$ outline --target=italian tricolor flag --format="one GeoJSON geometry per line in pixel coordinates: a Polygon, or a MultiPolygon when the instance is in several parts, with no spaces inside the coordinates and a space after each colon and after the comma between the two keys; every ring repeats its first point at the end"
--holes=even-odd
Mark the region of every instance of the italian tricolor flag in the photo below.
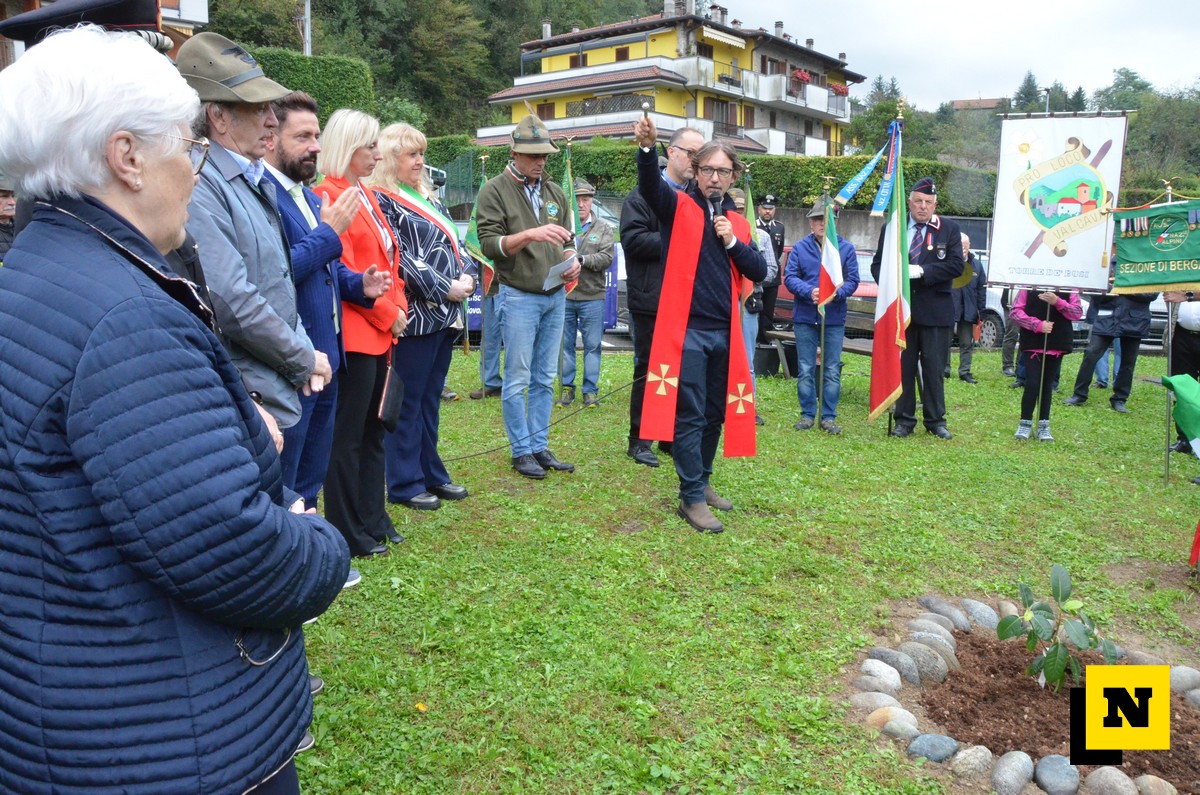
{"type": "MultiPolygon", "coordinates": [[[[1175,393],[1175,405],[1172,412],[1177,426],[1182,435],[1187,438],[1192,447],[1193,453],[1200,457],[1200,383],[1188,373],[1162,378],[1162,384],[1175,393]]],[[[1200,525],[1198,523],[1188,564],[1195,568],[1200,561],[1200,525]]]]}
{"type": "Polygon", "coordinates": [[[823,313],[825,304],[833,300],[837,291],[843,283],[843,266],[838,245],[838,239],[835,226],[834,203],[825,196],[825,233],[822,245],[818,290],[818,309],[823,313]]]}
{"type": "MultiPolygon", "coordinates": [[[[888,171],[895,176],[880,262],[872,355],[869,403],[869,419],[874,420],[891,407],[901,394],[901,352],[906,346],[906,330],[910,322],[906,193],[901,165],[901,141],[900,124],[893,126],[893,140],[888,160],[888,171]]],[[[885,173],[885,181],[891,175],[885,173]]]]}

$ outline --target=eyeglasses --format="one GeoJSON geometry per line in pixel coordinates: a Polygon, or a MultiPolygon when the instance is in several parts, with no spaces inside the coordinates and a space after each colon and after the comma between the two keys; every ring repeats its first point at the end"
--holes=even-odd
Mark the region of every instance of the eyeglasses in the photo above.
{"type": "Polygon", "coordinates": [[[193,174],[198,175],[206,161],[209,153],[210,143],[208,138],[194,139],[178,135],[163,133],[169,137],[174,138],[188,143],[187,153],[193,168],[193,174]]]}
{"type": "Polygon", "coordinates": [[[699,149],[689,148],[677,145],[673,145],[668,148],[674,148],[687,154],[689,158],[695,155],[698,150],[699,149]]]}
{"type": "Polygon", "coordinates": [[[707,178],[711,178],[714,174],[723,179],[727,179],[733,175],[733,169],[729,168],[717,168],[709,166],[701,166],[697,169],[699,174],[707,178]]]}

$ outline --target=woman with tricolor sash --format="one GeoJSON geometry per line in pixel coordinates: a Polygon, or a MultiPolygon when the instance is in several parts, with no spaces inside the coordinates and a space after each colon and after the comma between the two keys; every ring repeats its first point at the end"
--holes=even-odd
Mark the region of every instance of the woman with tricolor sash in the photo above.
{"type": "Polygon", "coordinates": [[[476,282],[467,271],[469,261],[458,239],[457,228],[431,189],[424,166],[427,138],[418,130],[408,124],[393,124],[381,131],[379,143],[382,160],[369,181],[376,193],[381,211],[400,244],[400,268],[409,305],[409,323],[394,348],[394,369],[404,381],[402,423],[384,438],[388,500],[419,511],[439,509],[441,500],[459,500],[469,496],[466,487],[453,483],[437,451],[442,391],[446,381],[455,336],[463,327],[461,305],[474,290],[476,282]]]}
{"type": "Polygon", "coordinates": [[[725,457],[755,455],[755,413],[753,385],[743,336],[740,312],[741,294],[766,277],[766,264],[751,240],[750,222],[738,214],[728,192],[743,169],[735,151],[724,142],[708,142],[692,156],[696,176],[687,192],[675,191],[661,179],[655,150],[658,133],[648,113],[632,127],[639,146],[637,156],[639,191],[659,220],[665,258],[665,273],[645,385],[634,385],[645,390],[641,434],[644,439],[673,442],[675,467],[680,480],[679,516],[698,532],[719,533],[725,529],[710,509],[729,511],[733,506],[708,484],[723,423],[726,427],[725,457]]]}

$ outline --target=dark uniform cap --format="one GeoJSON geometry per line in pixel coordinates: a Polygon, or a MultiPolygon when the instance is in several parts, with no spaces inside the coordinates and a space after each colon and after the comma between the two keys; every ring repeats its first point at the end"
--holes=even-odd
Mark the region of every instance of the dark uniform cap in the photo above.
{"type": "Polygon", "coordinates": [[[762,201],[759,205],[760,208],[765,208],[772,209],[776,207],[777,197],[773,194],[768,194],[764,196],[762,201]]]}
{"type": "Polygon", "coordinates": [[[518,124],[512,135],[512,142],[511,151],[515,153],[530,154],[552,154],[559,151],[557,146],[552,142],[548,128],[541,119],[533,115],[526,115],[518,124]]]}
{"type": "Polygon", "coordinates": [[[0,23],[0,35],[24,42],[27,47],[38,43],[55,30],[83,23],[92,23],[114,31],[160,31],[160,14],[157,0],[59,0],[53,3],[12,17],[0,23]]]}
{"type": "Polygon", "coordinates": [[[912,192],[936,196],[937,192],[935,184],[931,177],[923,177],[916,182],[912,188],[912,192]]]}
{"type": "Polygon", "coordinates": [[[177,68],[186,81],[197,93],[201,101],[212,102],[255,104],[271,102],[287,95],[290,91],[266,76],[254,58],[244,48],[219,34],[206,31],[193,37],[180,47],[177,56],[177,68]]]}
{"type": "Polygon", "coordinates": [[[574,182],[574,194],[577,196],[585,195],[594,196],[596,191],[594,187],[583,178],[576,178],[574,182]]]}

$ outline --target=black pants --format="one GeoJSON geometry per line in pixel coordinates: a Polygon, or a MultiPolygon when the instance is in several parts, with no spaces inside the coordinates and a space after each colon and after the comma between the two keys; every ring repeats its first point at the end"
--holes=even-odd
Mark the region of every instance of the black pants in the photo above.
{"type": "Polygon", "coordinates": [[[269,779],[256,787],[251,791],[253,795],[297,795],[301,792],[294,760],[292,760],[269,779]]]}
{"type": "Polygon", "coordinates": [[[1015,354],[1019,338],[1020,326],[1009,317],[1006,317],[1005,330],[1002,345],[1002,369],[1009,369],[1014,368],[1015,354]]]}
{"type": "Polygon", "coordinates": [[[914,428],[916,423],[916,378],[919,361],[922,375],[921,392],[924,426],[929,429],[945,425],[945,406],[943,373],[948,361],[951,326],[924,326],[915,324],[909,326],[906,336],[908,346],[901,352],[901,380],[902,392],[895,404],[895,422],[897,427],[914,428]]]}
{"type": "Polygon", "coordinates": [[[326,518],[342,533],[353,555],[363,556],[386,538],[392,524],[386,512],[384,450],[384,429],[378,418],[378,408],[387,371],[388,353],[374,355],[348,352],[346,370],[340,377],[339,398],[335,414],[334,440],[325,487],[324,505],[326,518]]]}
{"type": "MultiPolygon", "coordinates": [[[[1192,332],[1177,325],[1172,336],[1171,349],[1170,375],[1188,374],[1200,380],[1200,332],[1192,332]]],[[[1185,440],[1183,435],[1176,426],[1177,435],[1180,440],[1185,440]]]]}
{"type": "Polygon", "coordinates": [[[630,318],[632,339],[634,347],[635,363],[630,398],[630,420],[629,443],[634,444],[641,442],[640,429],[645,387],[645,378],[647,374],[651,348],[656,319],[656,315],[631,313],[630,318]]]}
{"type": "Polygon", "coordinates": [[[1036,358],[1031,351],[1021,351],[1021,356],[1025,369],[1025,383],[1021,405],[1021,420],[1032,420],[1034,410],[1040,394],[1039,420],[1050,420],[1053,387],[1058,382],[1062,364],[1062,356],[1037,354],[1036,358]],[[1043,366],[1045,378],[1043,382],[1043,366]]]}
{"type": "Polygon", "coordinates": [[[1073,395],[1083,400],[1088,399],[1089,389],[1097,361],[1105,354],[1115,338],[1121,339],[1121,365],[1115,377],[1112,381],[1113,391],[1110,401],[1115,403],[1127,401],[1131,391],[1132,383],[1141,340],[1138,336],[1117,336],[1098,334],[1092,331],[1074,386],[1073,395]]]}
{"type": "Polygon", "coordinates": [[[689,328],[686,333],[680,367],[679,389],[676,412],[673,454],[676,471],[680,481],[680,500],[692,504],[705,502],[704,491],[709,481],[724,422],[730,357],[730,335],[728,330],[705,330],[689,328]]]}
{"type": "Polygon", "coordinates": [[[769,286],[764,285],[762,296],[763,307],[759,315],[759,323],[757,337],[757,344],[769,345],[773,341],[767,336],[767,332],[773,329],[774,312],[778,294],[779,285],[769,286]]]}

